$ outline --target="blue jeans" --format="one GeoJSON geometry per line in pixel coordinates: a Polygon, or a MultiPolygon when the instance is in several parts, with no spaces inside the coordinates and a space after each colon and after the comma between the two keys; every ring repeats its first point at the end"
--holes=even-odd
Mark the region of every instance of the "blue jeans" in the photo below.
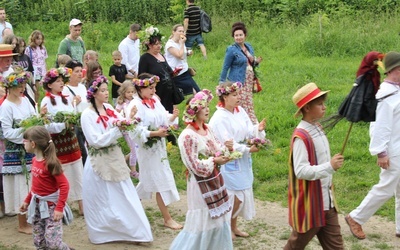
{"type": "Polygon", "coordinates": [[[185,44],[188,49],[193,47],[194,43],[194,42],[198,42],[197,43],[198,46],[203,45],[204,45],[204,41],[201,34],[202,33],[195,35],[192,36],[190,35],[185,36],[187,37],[186,43],[185,41],[185,44]]]}

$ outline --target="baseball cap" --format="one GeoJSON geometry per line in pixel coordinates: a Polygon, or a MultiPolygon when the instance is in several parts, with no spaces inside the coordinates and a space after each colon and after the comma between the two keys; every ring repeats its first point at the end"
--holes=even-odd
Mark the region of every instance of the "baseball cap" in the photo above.
{"type": "Polygon", "coordinates": [[[80,24],[82,24],[82,22],[78,19],[75,18],[71,20],[69,24],[69,26],[76,26],[80,24]]]}

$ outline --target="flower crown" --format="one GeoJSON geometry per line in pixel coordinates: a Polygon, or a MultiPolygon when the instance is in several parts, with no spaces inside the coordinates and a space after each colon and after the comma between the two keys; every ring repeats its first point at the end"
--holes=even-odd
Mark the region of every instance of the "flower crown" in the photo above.
{"type": "Polygon", "coordinates": [[[183,113],[183,121],[187,123],[193,122],[195,118],[197,113],[201,110],[207,107],[209,102],[212,100],[213,96],[210,90],[205,89],[195,94],[186,107],[183,113]]]}
{"type": "Polygon", "coordinates": [[[61,76],[63,79],[64,83],[68,82],[70,77],[72,73],[72,69],[64,67],[59,67],[61,68],[53,68],[48,71],[47,72],[42,83],[47,84],[51,81],[61,76]]]}
{"type": "Polygon", "coordinates": [[[143,79],[133,79],[132,81],[134,85],[141,87],[146,87],[150,85],[150,84],[157,83],[161,80],[160,79],[158,76],[155,75],[149,78],[143,79]]]}
{"type": "Polygon", "coordinates": [[[235,82],[230,85],[226,86],[225,84],[219,85],[216,88],[216,92],[217,96],[227,95],[231,93],[236,91],[242,87],[242,84],[239,82],[235,82]]]}
{"type": "Polygon", "coordinates": [[[159,37],[161,41],[164,37],[161,33],[157,27],[152,27],[154,26],[150,25],[144,30],[145,31],[141,30],[138,35],[140,39],[142,39],[144,44],[148,45],[152,37],[159,37]]]}
{"type": "Polygon", "coordinates": [[[31,79],[31,73],[26,71],[23,71],[19,72],[13,72],[11,73],[7,76],[6,77],[0,76],[0,82],[1,86],[7,89],[10,88],[16,87],[21,84],[26,83],[31,79]]]}
{"type": "Polygon", "coordinates": [[[92,81],[91,85],[88,89],[87,91],[87,95],[86,97],[89,102],[93,97],[94,94],[98,89],[101,84],[104,83],[108,84],[108,80],[104,75],[100,75],[99,77],[92,81]]]}

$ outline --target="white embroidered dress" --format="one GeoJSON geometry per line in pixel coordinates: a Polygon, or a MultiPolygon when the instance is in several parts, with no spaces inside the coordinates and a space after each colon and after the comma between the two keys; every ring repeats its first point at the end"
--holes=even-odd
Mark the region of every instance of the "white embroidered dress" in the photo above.
{"type": "Polygon", "coordinates": [[[207,135],[203,136],[190,129],[184,129],[178,138],[178,143],[182,159],[189,172],[187,183],[187,192],[188,210],[186,214],[186,220],[183,229],[174,240],[170,248],[171,250],[190,249],[208,250],[209,249],[219,249],[224,250],[233,249],[230,226],[231,211],[218,218],[214,219],[211,218],[208,207],[203,197],[198,184],[193,173],[202,177],[206,177],[210,175],[214,168],[213,157],[205,158],[198,155],[206,156],[217,149],[217,151],[221,150],[222,146],[213,135],[210,130],[207,130],[207,135]]]}
{"type": "Polygon", "coordinates": [[[136,128],[134,132],[130,134],[131,137],[138,146],[137,153],[140,174],[139,177],[139,183],[136,188],[139,196],[142,199],[150,199],[153,192],[159,192],[166,206],[180,199],[176,186],[172,170],[171,170],[167,155],[166,143],[166,139],[162,138],[155,143],[150,148],[144,145],[148,140],[151,130],[158,130],[160,126],[169,126],[173,124],[169,120],[170,115],[165,109],[157,98],[153,96],[154,104],[154,109],[152,109],[145,104],[142,104],[142,98],[138,97],[133,99],[125,110],[125,114],[129,114],[133,106],[136,106],[138,111],[134,117],[139,117],[141,121],[136,128]]]}
{"type": "Polygon", "coordinates": [[[234,150],[242,153],[243,154],[242,158],[229,162],[221,167],[221,172],[224,178],[226,186],[230,195],[234,195],[243,202],[243,208],[238,211],[239,215],[248,220],[252,219],[255,215],[255,210],[252,186],[254,178],[253,174],[251,153],[248,151],[251,149],[242,142],[253,137],[264,138],[265,136],[265,132],[258,132],[258,124],[253,125],[248,115],[244,109],[240,107],[235,108],[233,113],[222,107],[217,107],[216,111],[211,118],[209,124],[214,134],[219,141],[226,141],[232,139],[234,140],[234,150]]]}
{"type": "MultiPolygon", "coordinates": [[[[83,172],[83,203],[85,219],[90,241],[95,244],[116,241],[124,241],[147,242],[153,241],[150,225],[134,186],[130,178],[118,182],[112,181],[106,181],[101,178],[94,172],[91,163],[89,154],[83,172]]],[[[117,139],[123,136],[120,130],[112,125],[113,119],[109,118],[106,128],[100,120],[97,113],[92,108],[88,108],[83,111],[81,118],[82,128],[89,146],[96,148],[103,148],[112,145],[117,144],[117,139]]],[[[124,119],[108,104],[103,105],[108,109],[113,110],[120,120],[124,119]]]]}

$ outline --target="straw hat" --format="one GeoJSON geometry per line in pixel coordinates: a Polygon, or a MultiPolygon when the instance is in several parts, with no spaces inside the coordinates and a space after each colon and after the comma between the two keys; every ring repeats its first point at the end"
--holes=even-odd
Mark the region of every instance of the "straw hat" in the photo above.
{"type": "Polygon", "coordinates": [[[11,57],[18,54],[19,53],[13,53],[13,46],[9,44],[0,44],[0,57],[11,57]]]}
{"type": "Polygon", "coordinates": [[[395,68],[400,66],[400,53],[392,51],[390,52],[388,52],[383,59],[384,69],[385,67],[385,73],[387,73],[395,68]]]}
{"type": "Polygon", "coordinates": [[[300,110],[308,103],[313,100],[329,92],[329,90],[327,91],[321,91],[317,86],[315,83],[308,83],[297,91],[292,98],[293,103],[298,107],[298,109],[295,114],[295,118],[296,117],[300,114],[300,110]]]}

